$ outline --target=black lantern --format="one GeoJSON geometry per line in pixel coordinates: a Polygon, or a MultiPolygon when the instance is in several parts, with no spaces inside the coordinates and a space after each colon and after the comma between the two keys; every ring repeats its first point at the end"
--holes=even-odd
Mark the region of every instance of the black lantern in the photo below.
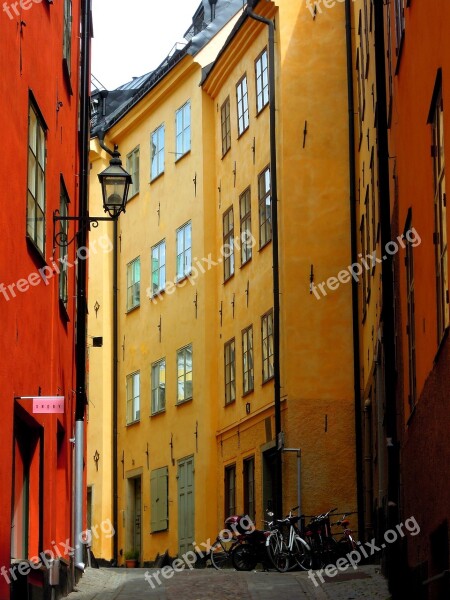
{"type": "Polygon", "coordinates": [[[126,204],[128,197],[129,188],[132,183],[132,177],[122,166],[122,162],[120,158],[120,154],[117,150],[117,145],[112,155],[113,157],[110,161],[110,166],[98,175],[98,177],[102,187],[103,203],[104,210],[115,220],[121,213],[125,211],[126,204]]]}

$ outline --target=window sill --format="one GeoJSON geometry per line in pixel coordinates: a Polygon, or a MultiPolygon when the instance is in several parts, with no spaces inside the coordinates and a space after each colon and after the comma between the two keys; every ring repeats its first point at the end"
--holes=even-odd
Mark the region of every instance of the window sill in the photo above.
{"type": "Polygon", "coordinates": [[[148,296],[151,301],[152,301],[157,298],[161,298],[164,294],[165,296],[166,289],[165,287],[160,289],[148,296]]]}
{"type": "Polygon", "coordinates": [[[272,241],[272,239],[270,239],[262,245],[259,246],[259,250],[257,251],[261,252],[262,251],[270,245],[272,241]]]}
{"type": "Polygon", "coordinates": [[[162,171],[153,177],[151,177],[149,184],[151,185],[161,178],[164,174],[165,172],[164,170],[162,171]]]}
{"type": "Polygon", "coordinates": [[[254,393],[254,388],[251,388],[253,389],[246,391],[248,392],[243,393],[241,397],[242,399],[246,398],[252,394],[254,393]]]}
{"type": "Polygon", "coordinates": [[[45,259],[44,254],[38,247],[32,238],[27,234],[26,237],[28,247],[31,252],[37,260],[40,266],[49,266],[45,259]]]}
{"type": "Polygon", "coordinates": [[[139,190],[133,194],[134,195],[129,196],[127,200],[127,204],[132,200],[138,196],[140,192],[140,190],[139,190]]]}
{"type": "Polygon", "coordinates": [[[192,276],[192,271],[187,274],[177,277],[176,281],[173,283],[177,286],[184,287],[189,278],[192,276]],[[179,284],[184,284],[182,285],[179,284]]]}
{"type": "Polygon", "coordinates": [[[154,417],[157,417],[161,415],[166,413],[166,408],[164,408],[156,412],[151,413],[149,417],[150,419],[154,417]]]}
{"type": "Polygon", "coordinates": [[[181,401],[177,401],[175,405],[177,407],[182,406],[189,403],[193,401],[193,397],[191,397],[181,401]]]}
{"type": "Polygon", "coordinates": [[[395,69],[395,75],[397,76],[399,72],[401,60],[403,52],[403,49],[405,37],[405,30],[403,30],[402,33],[399,45],[396,52],[397,54],[397,59],[395,69]]]}
{"type": "Polygon", "coordinates": [[[63,58],[63,71],[65,83],[67,87],[67,90],[70,96],[73,96],[73,91],[71,81],[71,75],[68,62],[66,58],[63,58]]]}
{"type": "Polygon", "coordinates": [[[135,426],[140,424],[140,419],[136,420],[126,424],[126,426],[127,428],[135,426]]]}
{"type": "Polygon", "coordinates": [[[240,269],[242,269],[252,261],[252,256],[250,256],[246,261],[242,263],[241,261],[240,269]]]}
{"type": "Polygon", "coordinates": [[[248,130],[249,130],[250,126],[249,124],[240,134],[238,131],[238,136],[237,140],[240,140],[245,134],[248,130]]]}
{"type": "Polygon", "coordinates": [[[269,100],[259,111],[257,110],[256,114],[256,118],[258,118],[263,114],[265,110],[270,104],[269,100]]]}
{"type": "Polygon", "coordinates": [[[222,160],[229,154],[231,149],[231,144],[230,147],[224,152],[226,153],[222,153],[222,157],[221,158],[222,160]]]}
{"type": "Polygon", "coordinates": [[[450,326],[447,326],[445,329],[440,341],[438,345],[438,347],[433,363],[437,365],[438,362],[444,346],[449,336],[450,326]]]}
{"type": "Polygon", "coordinates": [[[235,399],[229,402],[224,404],[224,408],[226,408],[230,406],[235,405],[236,401],[235,399]]]}
{"type": "Polygon", "coordinates": [[[225,285],[234,278],[235,274],[233,271],[232,275],[231,273],[228,278],[224,279],[224,280],[223,284],[225,285]]]}
{"type": "Polygon", "coordinates": [[[262,381],[262,386],[266,385],[268,383],[272,382],[274,379],[274,375],[271,376],[267,379],[262,381]]]}
{"type": "Polygon", "coordinates": [[[67,304],[65,303],[59,297],[59,306],[60,314],[61,318],[64,322],[66,324],[70,322],[70,319],[69,314],[67,308],[67,304]]]}
{"type": "Polygon", "coordinates": [[[189,148],[189,149],[177,158],[175,160],[175,164],[176,164],[191,153],[191,148],[189,148]]]}
{"type": "Polygon", "coordinates": [[[137,304],[137,305],[128,309],[127,309],[126,313],[127,315],[134,312],[135,311],[140,308],[140,304],[137,304]]]}

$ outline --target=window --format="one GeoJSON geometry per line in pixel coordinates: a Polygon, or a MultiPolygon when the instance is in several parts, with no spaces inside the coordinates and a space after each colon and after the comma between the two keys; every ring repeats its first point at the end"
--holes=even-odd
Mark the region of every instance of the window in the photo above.
{"type": "Polygon", "coordinates": [[[151,135],[151,180],[156,178],[164,172],[165,166],[164,150],[165,142],[165,129],[164,125],[160,125],[151,135]]]}
{"type": "Polygon", "coordinates": [[[191,149],[191,109],[190,100],[176,112],[176,161],[191,149]]]}
{"type": "Polygon", "coordinates": [[[127,155],[127,171],[131,174],[132,178],[132,183],[130,187],[130,198],[139,193],[140,183],[139,185],[140,176],[139,172],[140,150],[138,145],[131,153],[127,155]]]}
{"type": "Polygon", "coordinates": [[[192,345],[189,345],[177,351],[177,377],[178,381],[177,390],[177,403],[181,403],[188,400],[192,399],[193,395],[193,376],[192,353],[192,345]]]}
{"type": "Polygon", "coordinates": [[[224,349],[224,369],[225,375],[224,379],[225,383],[225,404],[227,405],[235,401],[236,397],[236,388],[235,365],[235,340],[233,339],[226,343],[224,349]]]}
{"type": "Polygon", "coordinates": [[[259,113],[269,102],[269,92],[268,69],[268,59],[267,50],[264,50],[258,58],[255,63],[256,89],[257,113],[259,113]]]}
{"type": "Polygon", "coordinates": [[[225,518],[235,515],[236,511],[236,466],[232,465],[225,468],[225,518]]]}
{"type": "Polygon", "coordinates": [[[234,273],[235,268],[234,255],[234,214],[233,207],[230,207],[223,216],[223,252],[224,256],[223,260],[224,268],[224,281],[227,281],[234,273]]]}
{"type": "Polygon", "coordinates": [[[448,267],[447,228],[445,161],[444,142],[444,120],[442,90],[439,90],[434,105],[434,113],[432,122],[433,134],[433,152],[435,191],[434,205],[435,211],[435,231],[434,238],[436,251],[437,304],[438,336],[439,343],[449,323],[449,300],[448,267]]]}
{"type": "Polygon", "coordinates": [[[29,111],[29,128],[28,151],[28,184],[27,207],[27,235],[33,242],[42,255],[45,253],[45,195],[46,145],[44,125],[34,107],[30,104],[29,111]]]}
{"type": "Polygon", "coordinates": [[[126,384],[127,388],[127,424],[131,424],[140,420],[140,373],[136,372],[128,376],[126,384]]]}
{"type": "Polygon", "coordinates": [[[72,0],[64,0],[64,21],[63,44],[63,57],[68,71],[69,77],[71,73],[71,47],[72,25],[72,0]]]}
{"type": "Polygon", "coordinates": [[[242,331],[242,343],[243,365],[243,391],[244,395],[254,390],[254,376],[253,353],[253,327],[251,326],[242,331]]]}
{"type": "Polygon", "coordinates": [[[231,147],[231,133],[230,110],[230,98],[228,97],[223,104],[221,108],[221,125],[222,147],[222,157],[226,154],[231,147]]]}
{"type": "Polygon", "coordinates": [[[140,302],[140,258],[137,258],[131,262],[127,266],[127,310],[129,311],[139,306],[140,302]]]}
{"type": "MultiPolygon", "coordinates": [[[[68,239],[68,221],[62,220],[60,222],[60,234],[61,244],[59,247],[59,260],[60,264],[59,269],[59,297],[62,303],[67,307],[68,299],[68,266],[67,262],[68,256],[68,247],[67,243],[68,239]]],[[[63,181],[61,178],[60,187],[60,216],[63,218],[68,216],[68,212],[69,198],[63,181]]]]}
{"type": "Polygon", "coordinates": [[[259,209],[259,219],[260,241],[260,249],[272,240],[272,226],[271,221],[272,217],[271,212],[272,209],[271,204],[271,181],[270,170],[268,166],[259,176],[258,181],[259,209]]]}
{"type": "Polygon", "coordinates": [[[165,289],[166,281],[166,242],[164,240],[152,247],[151,259],[152,257],[152,296],[165,289]]]}
{"type": "Polygon", "coordinates": [[[241,265],[243,265],[249,261],[252,257],[252,244],[251,221],[251,193],[250,188],[247,188],[240,197],[240,231],[241,253],[241,265]]]}
{"type": "Polygon", "coordinates": [[[262,331],[262,368],[263,384],[273,377],[274,373],[274,354],[273,331],[273,310],[271,310],[262,317],[262,323],[261,327],[262,331]]]}
{"type": "MultiPolygon", "coordinates": [[[[408,346],[409,382],[409,400],[410,410],[413,409],[416,403],[416,349],[415,326],[415,303],[414,280],[414,266],[413,245],[406,239],[406,258],[405,262],[406,268],[407,304],[407,324],[408,346]]],[[[411,214],[409,214],[405,229],[405,233],[411,230],[412,226],[411,219],[411,214]]]]}
{"type": "Polygon", "coordinates": [[[168,530],[168,467],[164,467],[151,471],[151,531],[154,532],[168,530]]]}
{"type": "Polygon", "coordinates": [[[253,456],[249,458],[244,460],[243,467],[244,465],[244,512],[246,516],[250,517],[254,523],[256,515],[255,512],[255,460],[253,456]]]}
{"type": "Polygon", "coordinates": [[[396,25],[397,47],[397,55],[398,55],[400,48],[405,28],[405,0],[395,0],[395,13],[396,25]]]}
{"type": "Polygon", "coordinates": [[[192,266],[192,226],[190,221],[177,230],[177,279],[179,280],[190,274],[192,266]]]}
{"type": "Polygon", "coordinates": [[[247,78],[245,74],[242,79],[238,83],[236,87],[237,101],[238,130],[239,136],[243,134],[245,130],[249,127],[249,116],[248,97],[247,78]]]}
{"type": "Polygon", "coordinates": [[[152,364],[152,396],[151,415],[155,414],[165,410],[165,398],[166,376],[166,363],[165,359],[162,359],[152,364]]]}

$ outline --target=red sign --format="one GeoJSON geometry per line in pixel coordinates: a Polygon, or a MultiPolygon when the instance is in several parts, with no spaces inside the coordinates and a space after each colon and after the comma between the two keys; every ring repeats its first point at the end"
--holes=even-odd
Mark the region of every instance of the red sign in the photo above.
{"type": "Polygon", "coordinates": [[[33,414],[64,414],[64,397],[42,397],[33,397],[33,414]]]}

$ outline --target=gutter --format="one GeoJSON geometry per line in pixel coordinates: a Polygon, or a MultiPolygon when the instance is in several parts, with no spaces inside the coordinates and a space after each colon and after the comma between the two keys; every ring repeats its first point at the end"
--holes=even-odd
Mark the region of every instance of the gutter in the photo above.
{"type": "MultiPolygon", "coordinates": [[[[364,509],[362,423],[360,380],[360,351],[359,328],[359,295],[358,284],[353,277],[352,282],[352,316],[353,348],[354,398],[356,445],[356,471],[358,518],[358,529],[361,536],[364,531],[364,509]]],[[[347,63],[348,109],[349,151],[350,204],[351,238],[351,256],[352,264],[358,262],[357,221],[356,194],[356,174],[355,129],[354,120],[355,116],[354,97],[353,74],[352,28],[351,7],[352,0],[345,0],[346,37],[347,63]]]]}
{"type": "Polygon", "coordinates": [[[274,394],[275,428],[277,445],[275,483],[276,494],[275,501],[275,514],[283,517],[282,492],[282,467],[281,440],[282,436],[281,411],[281,386],[280,363],[280,305],[279,262],[278,219],[277,145],[276,134],[275,54],[275,22],[265,18],[253,12],[252,8],[257,4],[258,0],[247,0],[247,13],[249,17],[268,26],[269,30],[269,39],[268,43],[269,53],[269,97],[270,119],[270,162],[271,184],[272,214],[272,239],[273,261],[273,308],[274,320],[273,324],[274,344],[274,394]]]}

